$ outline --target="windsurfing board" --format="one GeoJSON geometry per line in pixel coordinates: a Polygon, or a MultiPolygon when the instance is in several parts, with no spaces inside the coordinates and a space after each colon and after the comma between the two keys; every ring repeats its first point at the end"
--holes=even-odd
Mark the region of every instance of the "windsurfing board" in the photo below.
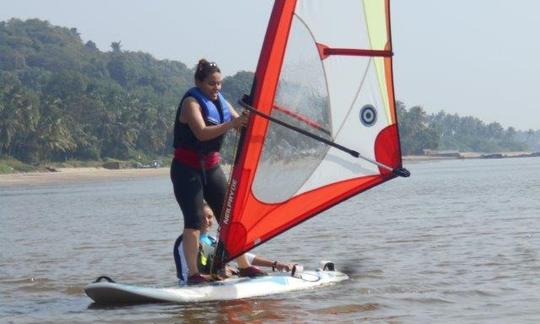
{"type": "Polygon", "coordinates": [[[324,286],[349,279],[347,275],[338,271],[318,270],[314,271],[305,271],[295,278],[288,273],[272,273],[266,276],[253,278],[241,278],[235,277],[220,281],[204,284],[189,286],[163,287],[144,287],[113,282],[95,282],[88,285],[85,289],[86,294],[97,304],[128,304],[162,302],[183,303],[208,301],[229,300],[248,298],[308,289],[324,286]]]}

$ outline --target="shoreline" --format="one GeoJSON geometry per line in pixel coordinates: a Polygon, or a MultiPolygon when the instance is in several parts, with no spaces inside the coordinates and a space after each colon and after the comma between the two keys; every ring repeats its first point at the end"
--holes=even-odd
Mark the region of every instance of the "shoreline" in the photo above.
{"type": "Polygon", "coordinates": [[[96,180],[112,178],[128,178],[150,177],[169,175],[169,167],[153,168],[144,168],[108,169],[100,167],[83,167],[81,168],[58,168],[53,171],[23,172],[19,173],[0,174],[0,187],[14,185],[34,185],[55,183],[96,180]]]}
{"type": "Polygon", "coordinates": [[[403,156],[403,161],[407,161],[411,162],[420,161],[446,160],[463,159],[498,159],[515,158],[538,157],[540,156],[540,152],[514,152],[492,153],[466,152],[459,152],[441,153],[443,152],[426,155],[417,155],[403,156]]]}
{"type": "MultiPolygon", "coordinates": [[[[22,172],[14,173],[0,174],[0,187],[19,185],[35,185],[83,181],[93,181],[111,178],[120,179],[118,178],[129,179],[147,177],[168,176],[171,168],[167,167],[151,168],[137,168],[109,169],[101,167],[89,167],[57,168],[50,171],[22,172]]],[[[448,156],[426,155],[417,155],[403,156],[403,162],[409,163],[466,159],[499,159],[512,158],[535,157],[540,156],[540,153],[522,152],[511,152],[499,154],[488,154],[469,152],[448,156]]]]}

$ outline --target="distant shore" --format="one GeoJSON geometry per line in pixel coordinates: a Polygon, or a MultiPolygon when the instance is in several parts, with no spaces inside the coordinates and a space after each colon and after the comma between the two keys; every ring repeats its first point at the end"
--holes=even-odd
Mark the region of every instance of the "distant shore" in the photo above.
{"type": "Polygon", "coordinates": [[[169,171],[169,167],[156,168],[120,169],[114,170],[98,167],[84,167],[82,168],[60,168],[45,172],[28,172],[20,173],[0,174],[0,186],[4,186],[25,184],[30,185],[80,181],[96,180],[114,178],[124,178],[147,177],[168,175],[169,171]]]}
{"type": "MultiPolygon", "coordinates": [[[[21,185],[33,185],[69,182],[99,180],[113,178],[127,178],[149,177],[162,176],[168,176],[169,172],[169,167],[152,168],[139,168],[109,169],[101,167],[76,167],[72,168],[51,168],[47,171],[0,174],[0,186],[21,185]]],[[[403,161],[411,163],[417,162],[456,159],[481,159],[532,157],[540,156],[540,153],[522,152],[514,152],[495,154],[486,154],[470,152],[468,153],[459,153],[459,155],[442,156],[430,155],[412,155],[403,157],[403,161]]]]}
{"type": "Polygon", "coordinates": [[[540,157],[540,152],[513,152],[491,153],[467,152],[439,151],[433,151],[432,154],[424,155],[418,155],[404,156],[403,159],[405,161],[425,161],[434,160],[457,159],[495,159],[512,158],[535,157],[540,157]]]}

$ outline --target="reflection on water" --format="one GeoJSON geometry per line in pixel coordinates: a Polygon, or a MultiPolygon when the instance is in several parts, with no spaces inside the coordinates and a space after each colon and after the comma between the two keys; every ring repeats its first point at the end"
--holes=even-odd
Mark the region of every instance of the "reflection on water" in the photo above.
{"type": "Polygon", "coordinates": [[[523,159],[444,161],[406,165],[413,174],[410,179],[398,179],[347,201],[261,246],[254,252],[302,264],[307,268],[315,268],[321,259],[332,259],[338,268],[351,275],[351,280],[321,289],[247,300],[190,304],[155,304],[118,307],[94,307],[84,293],[84,286],[100,275],[107,275],[120,282],[143,285],[168,286],[175,284],[175,271],[172,259],[172,245],[181,228],[181,215],[172,194],[168,176],[48,185],[0,187],[0,299],[0,318],[4,321],[23,322],[186,323],[209,322],[310,322],[366,320],[376,322],[540,322],[540,229],[540,158],[523,159]]]}

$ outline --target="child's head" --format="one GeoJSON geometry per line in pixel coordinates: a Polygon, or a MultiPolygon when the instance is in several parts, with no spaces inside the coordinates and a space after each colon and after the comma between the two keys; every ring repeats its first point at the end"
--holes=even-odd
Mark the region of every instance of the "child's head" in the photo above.
{"type": "Polygon", "coordinates": [[[214,218],[214,214],[212,210],[208,204],[204,201],[203,204],[202,216],[201,233],[205,233],[212,227],[214,218]]]}

